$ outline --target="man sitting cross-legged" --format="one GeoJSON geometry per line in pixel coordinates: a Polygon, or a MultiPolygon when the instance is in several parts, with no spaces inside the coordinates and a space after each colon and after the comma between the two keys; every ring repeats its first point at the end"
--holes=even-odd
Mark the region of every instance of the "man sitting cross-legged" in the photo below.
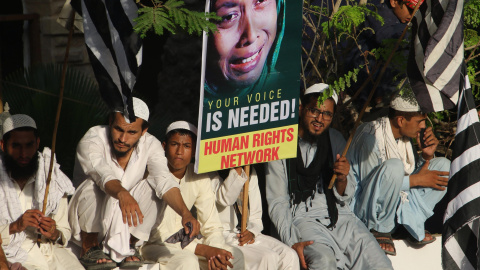
{"type": "Polygon", "coordinates": [[[40,141],[35,121],[27,115],[17,114],[6,119],[3,124],[3,138],[1,142],[3,153],[0,159],[0,232],[2,237],[2,247],[10,264],[20,262],[26,269],[60,269],[79,270],[83,269],[75,255],[65,248],[71,234],[67,218],[68,204],[66,196],[73,194],[74,188],[70,180],[60,169],[58,164],[54,163],[48,195],[45,215],[42,211],[50,163],[51,150],[45,147],[42,153],[38,151],[40,141]],[[38,244],[37,240],[39,232],[41,236],[41,243],[38,244]]]}
{"type": "Polygon", "coordinates": [[[147,132],[149,112],[147,105],[139,99],[133,97],[133,107],[136,121],[131,122],[121,113],[117,111],[111,113],[108,126],[93,126],[84,136],[78,144],[74,176],[74,180],[82,183],[70,201],[69,220],[75,240],[81,242],[82,252],[80,261],[88,269],[111,269],[116,267],[116,262],[120,263],[120,267],[137,268],[143,264],[142,259],[135,247],[146,241],[157,217],[159,199],[163,200],[182,216],[182,224],[191,223],[192,227],[191,234],[196,235],[199,230],[199,225],[186,207],[180,195],[178,183],[170,176],[161,142],[147,132]],[[99,245],[103,240],[103,250],[99,245]]]}
{"type": "Polygon", "coordinates": [[[179,216],[169,207],[164,210],[163,218],[157,227],[153,230],[148,243],[142,247],[142,255],[148,260],[160,262],[160,269],[186,269],[190,270],[199,269],[228,269],[226,268],[244,269],[244,259],[240,250],[226,245],[222,234],[223,230],[215,204],[215,197],[211,187],[211,179],[208,174],[195,174],[191,163],[194,153],[197,129],[193,125],[184,121],[179,121],[171,124],[167,129],[166,139],[163,144],[168,162],[168,166],[172,176],[174,176],[180,186],[182,197],[190,210],[195,205],[198,220],[202,225],[201,232],[204,238],[194,239],[188,243],[185,238],[182,243],[166,243],[167,239],[178,232],[182,227],[179,216]]]}
{"type": "Polygon", "coordinates": [[[266,194],[270,217],[276,228],[283,242],[293,247],[297,252],[303,268],[324,270],[329,269],[392,269],[391,263],[362,222],[350,211],[348,203],[355,190],[355,182],[350,172],[350,168],[347,158],[339,156],[345,145],[345,141],[340,133],[330,127],[335,111],[336,99],[331,97],[319,104],[318,98],[329,85],[317,84],[308,88],[301,100],[299,116],[298,145],[296,158],[275,161],[267,163],[266,178],[266,194]],[[329,182],[334,173],[338,176],[333,189],[328,189],[329,182]]]}

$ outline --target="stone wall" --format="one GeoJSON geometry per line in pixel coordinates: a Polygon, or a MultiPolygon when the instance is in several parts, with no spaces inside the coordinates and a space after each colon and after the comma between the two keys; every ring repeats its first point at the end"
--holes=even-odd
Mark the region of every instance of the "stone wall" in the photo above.
{"type": "MultiPolygon", "coordinates": [[[[25,14],[32,13],[36,13],[40,15],[40,40],[42,63],[63,63],[65,54],[68,37],[68,32],[64,27],[57,23],[57,19],[66,0],[23,0],[24,12],[25,14]]],[[[81,70],[93,78],[93,72],[90,65],[82,33],[75,29],[74,35],[71,43],[68,61],[69,65],[81,70]]]]}

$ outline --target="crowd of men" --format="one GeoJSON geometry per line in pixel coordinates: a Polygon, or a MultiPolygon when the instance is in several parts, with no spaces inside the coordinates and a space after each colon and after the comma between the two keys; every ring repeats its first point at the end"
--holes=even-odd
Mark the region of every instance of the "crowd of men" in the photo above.
{"type": "Polygon", "coordinates": [[[425,220],[433,214],[432,209],[445,193],[448,179],[449,161],[434,155],[438,142],[431,127],[426,128],[426,117],[413,97],[398,96],[392,101],[389,116],[362,124],[356,132],[347,157],[340,157],[346,142],[338,131],[330,127],[336,111],[336,94],[322,102],[317,101],[329,85],[315,84],[306,90],[299,107],[298,144],[296,158],[266,163],[266,195],[269,216],[278,233],[279,240],[263,234],[261,193],[255,169],[250,176],[248,222],[246,231],[239,231],[241,207],[240,193],[247,178],[244,168],[232,168],[224,180],[217,172],[196,174],[193,169],[197,128],[186,121],[173,122],[166,130],[166,140],[162,143],[148,132],[149,109],[143,101],[134,97],[133,104],[136,121],[132,123],[121,111],[113,111],[109,117],[109,125],[91,127],[78,144],[73,178],[76,188],[55,162],[45,209],[42,213],[50,160],[50,149],[39,150],[40,140],[35,122],[30,116],[18,114],[4,120],[0,162],[0,232],[1,236],[0,269],[87,269],[140,268],[146,261],[159,263],[161,269],[393,269],[387,254],[396,255],[391,233],[403,226],[409,234],[409,242],[420,247],[436,240],[424,227],[425,220]],[[411,143],[412,137],[419,141],[419,156],[411,143]],[[68,243],[79,246],[80,254],[73,254],[68,243]],[[334,174],[337,178],[332,189],[327,187],[334,174]]]}

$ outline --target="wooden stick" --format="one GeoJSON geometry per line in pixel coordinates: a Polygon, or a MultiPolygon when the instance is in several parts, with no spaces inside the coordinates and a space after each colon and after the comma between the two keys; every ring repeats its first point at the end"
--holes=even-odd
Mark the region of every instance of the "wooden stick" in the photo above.
{"type": "Polygon", "coordinates": [[[249,187],[250,169],[250,165],[246,165],[244,169],[247,176],[247,180],[244,185],[243,190],[242,209],[241,232],[243,233],[246,230],[247,226],[248,213],[249,187]]]}
{"type": "MultiPolygon", "coordinates": [[[[63,66],[61,81],[59,98],[56,115],[55,122],[52,139],[52,145],[48,176],[46,182],[46,186],[43,204],[42,212],[45,216],[46,210],[49,191],[54,162],[56,143],[56,139],[59,122],[63,100],[64,89],[65,85],[65,80],[67,68],[67,64],[69,53],[70,45],[74,30],[73,24],[74,20],[75,12],[72,8],[70,15],[69,28],[69,32],[63,66]]],[[[37,241],[38,245],[41,241],[41,234],[39,234],[37,241]]]]}
{"type": "MultiPolygon", "coordinates": [[[[352,131],[342,154],[342,157],[345,157],[351,143],[354,135],[359,125],[364,113],[372,98],[374,93],[380,82],[385,72],[387,67],[391,61],[395,52],[398,48],[406,33],[409,27],[410,22],[405,28],[397,41],[393,50],[389,56],[380,73],[369,95],[367,100],[364,105],[355,123],[355,125],[352,131]]],[[[333,175],[329,184],[328,189],[332,189],[336,179],[336,174],[333,175]]],[[[414,17],[421,3],[420,0],[416,6],[413,13],[412,18],[414,17]]]]}

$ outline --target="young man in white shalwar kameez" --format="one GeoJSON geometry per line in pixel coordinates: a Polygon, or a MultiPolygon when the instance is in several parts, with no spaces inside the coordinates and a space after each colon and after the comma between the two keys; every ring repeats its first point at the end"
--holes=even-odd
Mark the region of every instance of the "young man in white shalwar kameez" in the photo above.
{"type": "Polygon", "coordinates": [[[69,219],[74,239],[81,242],[82,252],[80,261],[88,269],[111,269],[116,267],[118,263],[121,268],[138,268],[144,263],[135,246],[147,240],[151,229],[156,220],[160,198],[180,214],[183,226],[190,221],[192,229],[187,231],[193,236],[199,233],[199,224],[193,217],[181,197],[178,183],[170,176],[164,152],[160,142],[153,136],[147,133],[149,112],[147,105],[139,99],[133,97],[133,107],[136,120],[131,122],[121,113],[117,111],[112,112],[108,126],[94,126],[87,132],[78,144],[74,175],[74,182],[81,183],[70,203],[69,219]],[[102,250],[99,241],[104,245],[102,250]]]}
{"type": "Polygon", "coordinates": [[[152,232],[149,241],[142,249],[142,255],[148,260],[160,262],[160,269],[186,269],[190,270],[201,269],[227,269],[227,267],[235,269],[244,269],[244,257],[239,249],[226,245],[222,234],[223,230],[215,204],[215,196],[211,187],[211,179],[208,173],[195,175],[191,161],[194,155],[197,128],[186,121],[178,121],[171,124],[167,129],[167,135],[164,143],[165,153],[167,157],[169,170],[179,184],[182,195],[189,209],[195,206],[198,219],[202,225],[201,232],[203,237],[199,239],[187,239],[179,235],[181,228],[180,218],[169,206],[165,209],[162,220],[152,232]],[[175,241],[169,241],[172,235],[175,241]]]}
{"type": "Polygon", "coordinates": [[[248,193],[249,199],[248,203],[249,207],[249,213],[247,221],[247,227],[245,231],[240,234],[239,225],[241,221],[239,205],[242,205],[239,199],[239,196],[247,179],[247,176],[242,168],[238,167],[230,170],[228,177],[224,180],[217,176],[212,179],[212,187],[216,195],[216,201],[217,209],[224,228],[223,234],[227,244],[239,248],[245,256],[245,269],[252,269],[278,270],[276,269],[293,270],[300,269],[300,265],[297,254],[293,249],[275,238],[261,234],[263,229],[262,216],[262,206],[257,174],[253,168],[250,176],[248,193]]]}
{"type": "Polygon", "coordinates": [[[49,169],[51,151],[47,147],[42,152],[38,152],[40,140],[34,120],[26,115],[16,114],[6,119],[3,124],[3,138],[0,144],[3,151],[0,161],[0,231],[2,238],[2,247],[10,263],[21,263],[26,269],[60,269],[77,270],[84,269],[74,254],[65,248],[70,238],[71,233],[68,221],[68,208],[67,195],[73,194],[74,188],[70,180],[60,169],[58,164],[54,164],[47,201],[46,214],[42,213],[43,203],[49,169]],[[41,244],[37,242],[38,234],[41,234],[41,244]]]}

